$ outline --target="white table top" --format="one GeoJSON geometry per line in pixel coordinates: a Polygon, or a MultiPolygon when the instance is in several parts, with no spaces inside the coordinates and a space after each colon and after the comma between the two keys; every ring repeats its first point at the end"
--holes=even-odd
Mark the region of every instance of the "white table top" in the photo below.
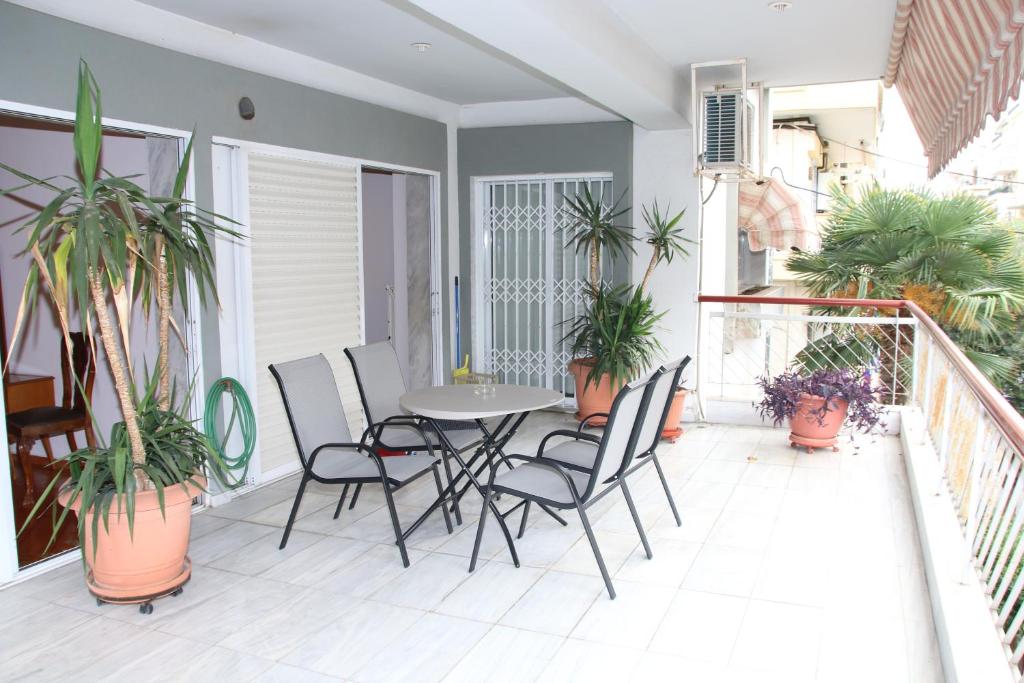
{"type": "Polygon", "coordinates": [[[497,384],[490,387],[494,392],[487,395],[478,395],[475,385],[450,385],[424,388],[404,394],[400,399],[400,406],[408,412],[428,418],[450,420],[471,420],[525,412],[550,407],[561,403],[564,398],[561,393],[543,388],[503,384],[497,384]]]}

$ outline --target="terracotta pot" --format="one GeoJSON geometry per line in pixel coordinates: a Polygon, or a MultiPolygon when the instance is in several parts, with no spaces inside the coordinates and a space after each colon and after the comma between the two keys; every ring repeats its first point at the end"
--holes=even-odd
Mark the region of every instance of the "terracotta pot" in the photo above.
{"type": "MultiPolygon", "coordinates": [[[[86,511],[84,555],[88,569],[86,580],[90,591],[100,599],[111,602],[144,602],[176,591],[190,578],[191,566],[187,553],[190,532],[192,499],[201,493],[201,489],[191,483],[164,488],[164,512],[162,516],[156,490],[136,492],[133,530],[130,536],[126,512],[118,513],[117,500],[112,503],[107,519],[109,529],[105,529],[101,518],[98,525],[98,542],[94,555],[92,526],[94,514],[86,511]]],[[[69,493],[61,492],[59,499],[62,505],[67,505],[69,493]]],[[[77,515],[80,511],[80,500],[70,507],[77,515]]],[[[198,483],[205,487],[206,480],[196,476],[198,483]]]]}
{"type": "MultiPolygon", "coordinates": [[[[581,419],[595,413],[609,413],[616,393],[607,375],[601,377],[600,381],[586,386],[586,379],[592,365],[587,359],[575,359],[568,364],[568,371],[575,376],[576,391],[575,395],[578,407],[576,418],[581,419]]],[[[587,424],[594,426],[600,426],[606,424],[607,420],[603,418],[596,418],[587,424]]]]}
{"type": "Polygon", "coordinates": [[[676,391],[668,413],[661,437],[675,443],[677,438],[683,434],[682,424],[681,426],[683,412],[685,407],[685,401],[687,393],[686,389],[679,387],[676,391]]]}
{"type": "Polygon", "coordinates": [[[789,420],[791,429],[790,440],[792,446],[804,446],[809,454],[817,448],[831,447],[834,451],[838,451],[837,437],[847,416],[848,402],[837,398],[821,420],[820,411],[826,402],[823,397],[803,393],[798,402],[797,411],[789,420]]]}

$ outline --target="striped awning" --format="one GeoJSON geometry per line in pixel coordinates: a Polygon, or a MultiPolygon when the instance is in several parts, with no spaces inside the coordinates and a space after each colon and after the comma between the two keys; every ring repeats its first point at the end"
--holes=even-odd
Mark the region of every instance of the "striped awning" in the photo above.
{"type": "Polygon", "coordinates": [[[1019,95],[1024,64],[1024,0],[898,0],[887,68],[884,78],[886,86],[897,85],[929,160],[929,175],[934,176],[981,131],[988,115],[998,118],[1009,100],[1019,95]]]}
{"type": "Polygon", "coordinates": [[[783,250],[788,250],[795,247],[801,250],[815,250],[821,245],[815,226],[807,226],[803,218],[800,202],[781,181],[773,178],[766,178],[760,182],[744,183],[740,185],[739,194],[738,227],[748,232],[748,243],[751,251],[762,251],[768,247],[783,250]]]}

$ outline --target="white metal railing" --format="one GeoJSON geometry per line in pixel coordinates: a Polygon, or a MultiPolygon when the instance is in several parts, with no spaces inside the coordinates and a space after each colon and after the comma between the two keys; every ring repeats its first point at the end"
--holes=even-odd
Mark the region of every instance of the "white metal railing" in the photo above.
{"type": "Polygon", "coordinates": [[[1021,418],[1007,403],[1003,409],[995,409],[975,390],[977,370],[972,366],[965,371],[962,359],[950,355],[939,337],[929,327],[923,327],[915,352],[919,380],[914,387],[914,405],[921,410],[964,532],[969,568],[975,570],[985,590],[994,621],[1011,662],[1019,675],[1024,658],[1024,485],[1024,449],[1021,444],[1021,418]]]}
{"type": "Polygon", "coordinates": [[[755,401],[760,398],[759,378],[774,376],[808,363],[833,369],[863,364],[874,376],[880,400],[887,405],[902,405],[908,397],[913,374],[912,357],[916,319],[912,317],[885,316],[879,317],[812,315],[805,313],[781,313],[746,311],[713,311],[708,314],[701,357],[700,391],[704,399],[755,401]]]}
{"type": "Polygon", "coordinates": [[[756,379],[799,366],[801,355],[837,333],[847,340],[851,354],[869,358],[882,402],[921,411],[964,535],[965,570],[975,572],[984,590],[996,629],[1019,681],[1024,670],[1024,419],[926,313],[909,301],[838,300],[735,296],[700,296],[701,305],[714,307],[703,316],[697,389],[702,399],[757,400],[760,396],[756,379]],[[833,307],[837,315],[811,315],[808,306],[817,311],[833,307]]]}

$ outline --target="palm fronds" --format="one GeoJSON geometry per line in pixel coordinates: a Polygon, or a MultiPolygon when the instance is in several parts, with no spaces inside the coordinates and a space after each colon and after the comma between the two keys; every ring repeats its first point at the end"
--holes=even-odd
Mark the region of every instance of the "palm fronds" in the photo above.
{"type": "Polygon", "coordinates": [[[925,294],[930,302],[926,309],[966,350],[977,354],[978,366],[994,381],[1004,381],[1014,374],[1015,359],[998,361],[985,351],[1002,334],[1015,327],[1024,310],[1024,262],[1017,234],[998,223],[994,208],[984,199],[964,194],[937,197],[925,192],[883,188],[875,184],[855,199],[834,188],[833,210],[822,236],[821,251],[793,255],[786,264],[815,297],[856,296],[860,298],[912,298],[925,294]]]}

